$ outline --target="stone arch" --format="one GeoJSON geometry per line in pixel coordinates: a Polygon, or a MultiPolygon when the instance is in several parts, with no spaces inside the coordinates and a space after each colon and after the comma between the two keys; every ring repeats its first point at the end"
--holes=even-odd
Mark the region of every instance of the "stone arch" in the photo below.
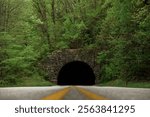
{"type": "Polygon", "coordinates": [[[95,76],[93,70],[87,63],[80,61],[74,61],[70,62],[63,66],[59,72],[57,79],[57,84],[60,85],[95,85],[95,76]]]}
{"type": "Polygon", "coordinates": [[[40,62],[39,66],[44,70],[46,75],[46,79],[48,79],[52,82],[55,82],[57,85],[57,79],[59,72],[63,66],[64,66],[68,63],[72,62],[73,61],[81,61],[88,64],[93,70],[96,78],[96,85],[99,81],[99,73],[100,67],[98,63],[96,62],[96,58],[99,51],[94,49],[64,49],[62,50],[58,50],[53,52],[46,57],[40,62]]]}

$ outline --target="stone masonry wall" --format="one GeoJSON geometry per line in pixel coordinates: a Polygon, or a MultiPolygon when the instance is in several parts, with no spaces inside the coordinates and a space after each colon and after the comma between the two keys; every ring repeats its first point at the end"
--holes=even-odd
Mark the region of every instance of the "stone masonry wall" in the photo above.
{"type": "Polygon", "coordinates": [[[99,71],[100,67],[99,64],[96,63],[96,59],[98,51],[95,49],[65,49],[63,50],[59,50],[55,51],[49,55],[41,61],[40,66],[47,74],[49,76],[47,76],[50,81],[55,81],[55,82],[57,81],[57,77],[60,70],[64,65],[70,62],[75,61],[81,61],[87,63],[89,65],[90,65],[94,72],[97,80],[96,82],[98,83],[99,71]]]}

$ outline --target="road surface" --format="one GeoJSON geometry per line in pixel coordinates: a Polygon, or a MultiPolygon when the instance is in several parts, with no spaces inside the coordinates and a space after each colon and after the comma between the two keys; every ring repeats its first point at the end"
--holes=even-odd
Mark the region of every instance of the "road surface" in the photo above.
{"type": "Polygon", "coordinates": [[[128,88],[110,87],[106,87],[88,86],[62,86],[53,86],[51,87],[26,87],[4,88],[0,88],[0,100],[150,100],[150,89],[138,88],[128,88]]]}
{"type": "Polygon", "coordinates": [[[52,87],[16,87],[4,88],[0,88],[0,100],[38,100],[44,97],[60,90],[65,88],[67,87],[54,86],[52,87]]]}
{"type": "Polygon", "coordinates": [[[81,87],[84,88],[87,90],[92,91],[92,92],[106,97],[107,98],[111,99],[112,100],[150,100],[150,89],[142,88],[129,88],[113,87],[98,87],[95,86],[91,87],[81,87]]]}

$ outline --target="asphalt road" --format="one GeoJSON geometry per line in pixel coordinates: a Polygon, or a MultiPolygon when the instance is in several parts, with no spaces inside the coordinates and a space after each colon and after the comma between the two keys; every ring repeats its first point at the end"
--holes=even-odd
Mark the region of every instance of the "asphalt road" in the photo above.
{"type": "Polygon", "coordinates": [[[90,99],[87,97],[82,93],[78,91],[75,87],[71,87],[71,89],[63,98],[63,100],[71,100],[69,99],[74,100],[86,100],[90,99]]]}
{"type": "Polygon", "coordinates": [[[52,94],[56,93],[54,97],[59,96],[62,91],[63,90],[69,87],[69,91],[65,93],[62,99],[65,100],[84,100],[91,99],[88,97],[91,97],[96,94],[96,95],[104,97],[111,100],[150,100],[150,89],[134,88],[128,88],[110,87],[105,87],[87,86],[79,86],[75,87],[65,86],[66,87],[58,86],[55,86],[51,87],[28,87],[4,88],[0,88],[0,100],[38,100],[44,98],[44,97],[54,95],[52,94]],[[76,89],[78,88],[80,88],[87,91],[84,91],[91,96],[87,97],[86,96],[86,95],[76,89]]]}
{"type": "Polygon", "coordinates": [[[0,100],[38,100],[42,98],[55,92],[65,88],[66,87],[54,86],[52,87],[16,87],[4,88],[0,88],[0,100]]]}
{"type": "Polygon", "coordinates": [[[101,87],[91,86],[93,87],[86,86],[88,87],[81,87],[83,88],[93,92],[99,95],[103,96],[112,100],[150,100],[150,89],[140,88],[128,88],[112,87],[101,87]]]}

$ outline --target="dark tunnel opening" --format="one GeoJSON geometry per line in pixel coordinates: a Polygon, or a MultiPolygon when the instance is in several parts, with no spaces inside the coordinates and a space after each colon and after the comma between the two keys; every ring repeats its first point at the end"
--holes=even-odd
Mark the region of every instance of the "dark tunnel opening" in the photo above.
{"type": "Polygon", "coordinates": [[[87,85],[85,86],[90,85],[95,85],[95,77],[94,73],[92,69],[87,63],[79,61],[74,61],[69,63],[68,63],[62,67],[58,75],[57,82],[58,85],[85,85],[83,86],[87,85]]]}

